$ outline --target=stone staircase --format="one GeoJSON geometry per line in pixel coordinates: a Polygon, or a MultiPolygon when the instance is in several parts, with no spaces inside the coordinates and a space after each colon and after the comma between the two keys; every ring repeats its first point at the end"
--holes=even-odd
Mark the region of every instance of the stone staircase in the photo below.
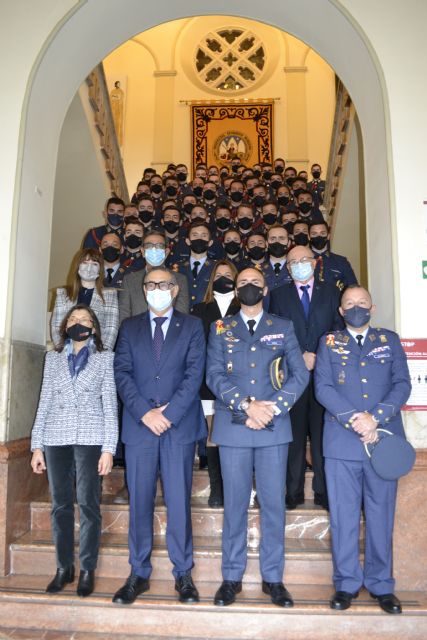
{"type": "Polygon", "coordinates": [[[0,580],[0,609],[3,627],[22,629],[20,637],[39,638],[31,630],[67,633],[83,638],[97,632],[113,638],[126,635],[142,638],[246,638],[256,639],[365,638],[368,634],[373,638],[427,638],[427,597],[423,592],[399,592],[404,608],[403,616],[388,616],[380,611],[376,604],[364,590],[350,610],[342,613],[330,611],[328,601],[332,591],[331,580],[332,569],[328,513],[312,503],[311,474],[307,473],[306,502],[302,507],[287,514],[285,583],[295,599],[295,608],[286,611],[274,606],[261,591],[258,558],[260,515],[256,506],[250,509],[248,527],[248,564],[242,593],[234,605],[223,609],[213,606],[213,596],[221,581],[221,546],[222,510],[209,508],[207,502],[209,489],[207,471],[194,470],[192,509],[195,566],[193,576],[200,592],[200,603],[184,606],[177,601],[165,542],[166,512],[159,487],[155,516],[155,544],[153,552],[153,572],[150,590],[129,607],[113,605],[110,598],[129,573],[127,539],[129,513],[127,505],[114,505],[113,498],[123,483],[123,471],[115,469],[103,484],[103,530],[95,593],[87,599],[79,599],[75,594],[75,583],[56,596],[45,594],[45,587],[55,570],[55,557],[50,528],[50,504],[47,492],[31,505],[31,529],[10,545],[11,574],[0,580]]]}

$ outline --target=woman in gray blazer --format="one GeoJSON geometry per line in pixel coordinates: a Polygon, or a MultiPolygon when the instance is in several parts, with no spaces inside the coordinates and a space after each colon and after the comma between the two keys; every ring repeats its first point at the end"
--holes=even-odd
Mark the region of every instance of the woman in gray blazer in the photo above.
{"type": "Polygon", "coordinates": [[[51,320],[51,335],[55,348],[60,342],[60,327],[66,313],[77,303],[87,304],[95,313],[99,321],[101,332],[101,337],[104,347],[109,350],[113,349],[117,338],[119,323],[119,316],[117,290],[110,288],[103,288],[104,269],[103,258],[97,249],[87,248],[79,251],[74,258],[70,272],[71,286],[66,288],[58,288],[56,292],[56,298],[51,320]]]}
{"type": "Polygon", "coordinates": [[[80,575],[76,594],[84,597],[90,595],[94,588],[94,574],[97,562],[101,531],[101,477],[111,472],[118,436],[117,397],[113,369],[113,352],[104,350],[100,336],[100,326],[94,311],[86,305],[77,304],[66,313],[59,332],[60,340],[56,350],[47,352],[38,409],[32,432],[31,447],[33,453],[31,464],[34,473],[41,474],[47,469],[52,502],[51,521],[57,561],[57,573],[45,590],[49,593],[55,593],[62,590],[66,584],[74,581],[74,484],[80,513],[80,575]]]}

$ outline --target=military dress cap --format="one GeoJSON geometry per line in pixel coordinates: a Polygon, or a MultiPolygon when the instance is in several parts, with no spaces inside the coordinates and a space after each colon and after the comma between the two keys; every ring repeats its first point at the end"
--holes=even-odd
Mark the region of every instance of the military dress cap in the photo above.
{"type": "Polygon", "coordinates": [[[282,357],[278,357],[273,360],[270,364],[269,369],[269,373],[272,386],[275,391],[279,391],[281,389],[286,377],[285,374],[284,367],[285,365],[282,357]]]}
{"type": "Polygon", "coordinates": [[[373,445],[365,445],[366,452],[370,458],[371,464],[378,476],[385,480],[395,480],[409,473],[414,465],[416,455],[415,450],[412,446],[406,439],[387,430],[378,428],[377,430],[379,437],[378,442],[373,445]]]}

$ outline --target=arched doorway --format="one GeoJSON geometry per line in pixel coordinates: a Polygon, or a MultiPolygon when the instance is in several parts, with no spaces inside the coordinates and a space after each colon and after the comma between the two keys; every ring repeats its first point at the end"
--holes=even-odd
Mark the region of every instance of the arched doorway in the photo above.
{"type": "Polygon", "coordinates": [[[365,38],[336,0],[314,3],[309,0],[290,0],[286,5],[275,3],[262,7],[254,0],[246,2],[243,10],[239,0],[231,0],[224,6],[201,7],[197,0],[184,0],[178,5],[163,0],[147,7],[136,0],[128,0],[119,4],[111,0],[104,3],[102,13],[95,2],[79,5],[52,37],[34,74],[27,103],[22,153],[22,166],[17,215],[16,254],[27,258],[16,263],[12,315],[13,339],[38,344],[45,342],[45,316],[50,248],[50,238],[56,157],[60,132],[67,108],[76,90],[91,69],[114,48],[138,32],[166,21],[189,16],[219,14],[242,16],[270,24],[305,41],[333,67],[350,92],[359,116],[364,146],[367,222],[368,271],[371,289],[381,311],[378,321],[388,326],[394,326],[394,303],[389,287],[389,273],[393,271],[392,254],[392,230],[393,226],[390,177],[388,166],[387,100],[381,81],[380,70],[365,38]],[[28,284],[28,264],[32,266],[33,280],[31,289],[28,284]],[[32,308],[31,318],[27,309],[32,308]]]}

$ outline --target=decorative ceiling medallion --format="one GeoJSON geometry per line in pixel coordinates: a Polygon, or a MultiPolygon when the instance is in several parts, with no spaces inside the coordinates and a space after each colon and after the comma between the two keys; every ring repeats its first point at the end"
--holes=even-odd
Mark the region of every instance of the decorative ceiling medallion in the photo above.
{"type": "Polygon", "coordinates": [[[252,89],[261,77],[265,68],[266,62],[265,46],[259,37],[250,30],[239,28],[222,28],[208,33],[199,44],[195,52],[194,63],[195,70],[199,80],[209,87],[222,93],[229,93],[252,89]]]}

